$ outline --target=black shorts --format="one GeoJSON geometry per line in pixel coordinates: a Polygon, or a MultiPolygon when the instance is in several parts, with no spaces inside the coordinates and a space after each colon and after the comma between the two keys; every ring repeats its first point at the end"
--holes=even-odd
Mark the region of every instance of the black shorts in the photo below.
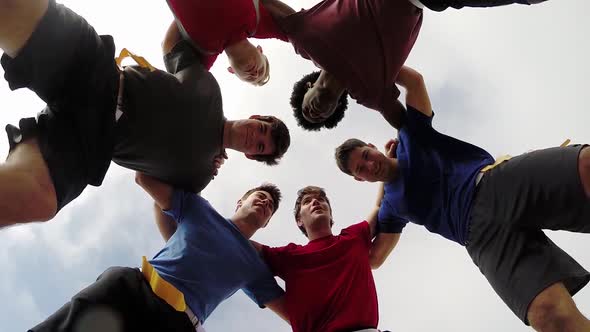
{"type": "Polygon", "coordinates": [[[29,330],[29,332],[95,331],[118,331],[122,332],[143,331],[178,332],[192,332],[196,331],[186,313],[177,311],[154,293],[141,272],[137,269],[121,267],[111,267],[98,277],[97,281],[77,294],[64,306],[37,326],[29,330]]]}
{"type": "Polygon", "coordinates": [[[11,150],[20,142],[31,137],[37,137],[42,155],[48,166],[57,195],[58,210],[78,196],[88,184],[100,186],[110,164],[114,141],[115,114],[119,74],[114,59],[115,46],[111,36],[99,36],[92,27],[81,17],[69,9],[50,0],[49,8],[34,32],[23,48],[15,58],[3,55],[1,61],[9,85],[12,90],[25,87],[33,91],[48,104],[36,119],[23,119],[19,128],[8,126],[7,131],[11,150]]]}
{"type": "Polygon", "coordinates": [[[492,7],[508,5],[513,4],[523,4],[527,5],[529,4],[527,0],[420,0],[421,3],[428,8],[435,11],[441,11],[445,10],[450,7],[457,9],[460,9],[464,7],[492,7]]]}
{"type": "Polygon", "coordinates": [[[541,229],[560,230],[590,233],[590,201],[586,196],[578,173],[578,156],[583,146],[572,146],[563,148],[553,148],[535,151],[516,157],[486,172],[478,186],[471,213],[470,229],[466,246],[469,254],[496,292],[508,306],[524,323],[528,325],[527,314],[529,305],[538,294],[554,283],[562,282],[572,296],[589,282],[590,274],[571,257],[550,240],[541,229]]]}

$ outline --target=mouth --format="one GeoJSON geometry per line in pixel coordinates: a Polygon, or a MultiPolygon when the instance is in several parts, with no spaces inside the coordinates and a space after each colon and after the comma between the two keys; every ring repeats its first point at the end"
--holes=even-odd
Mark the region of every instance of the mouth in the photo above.
{"type": "Polygon", "coordinates": [[[323,212],[323,209],[322,208],[318,206],[319,207],[316,207],[312,208],[311,212],[312,214],[318,211],[321,212],[323,212]]]}

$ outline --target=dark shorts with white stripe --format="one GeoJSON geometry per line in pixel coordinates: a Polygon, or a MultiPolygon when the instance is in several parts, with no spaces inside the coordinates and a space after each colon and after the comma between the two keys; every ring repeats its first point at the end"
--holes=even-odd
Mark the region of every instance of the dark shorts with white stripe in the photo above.
{"type": "Polygon", "coordinates": [[[56,190],[59,209],[78,196],[88,184],[100,186],[110,164],[115,136],[115,114],[119,80],[119,74],[114,59],[115,46],[111,36],[99,36],[84,19],[69,9],[50,0],[48,10],[25,45],[15,58],[3,55],[1,61],[9,85],[12,90],[25,87],[36,93],[48,105],[34,118],[21,119],[19,128],[10,125],[6,127],[11,151],[19,143],[31,137],[36,137],[56,190]]]}
{"type": "Polygon", "coordinates": [[[572,296],[590,281],[590,273],[546,236],[542,229],[590,233],[590,201],[584,191],[578,172],[578,156],[583,147],[578,145],[533,151],[513,158],[486,172],[478,186],[471,212],[467,249],[469,254],[496,292],[508,306],[524,323],[528,325],[527,314],[530,304],[537,295],[549,286],[559,282],[563,283],[572,296]]]}
{"type": "Polygon", "coordinates": [[[177,311],[154,293],[141,272],[137,269],[122,267],[111,267],[99,276],[97,281],[74,296],[70,301],[40,324],[33,328],[29,332],[63,332],[67,331],[82,332],[102,331],[119,332],[151,331],[170,332],[195,332],[194,328],[186,313],[177,311]]]}
{"type": "Polygon", "coordinates": [[[508,5],[513,4],[519,4],[528,5],[545,1],[547,0],[419,0],[423,5],[432,10],[437,11],[442,11],[450,7],[457,9],[460,9],[464,7],[492,7],[508,5]]]}

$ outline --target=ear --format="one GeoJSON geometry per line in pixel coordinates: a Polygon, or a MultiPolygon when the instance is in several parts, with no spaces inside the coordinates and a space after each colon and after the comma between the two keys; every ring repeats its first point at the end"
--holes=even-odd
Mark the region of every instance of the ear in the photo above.
{"type": "Polygon", "coordinates": [[[374,145],[371,143],[366,144],[370,147],[375,149],[376,148],[375,145],[374,145]]]}
{"type": "Polygon", "coordinates": [[[365,180],[356,176],[354,176],[354,178],[355,180],[360,182],[364,182],[365,180]]]}
{"type": "Polygon", "coordinates": [[[232,67],[228,67],[227,69],[229,73],[234,74],[235,74],[235,72],[233,68],[232,67]]]}
{"type": "Polygon", "coordinates": [[[243,155],[247,156],[245,157],[251,160],[256,160],[255,157],[255,155],[250,154],[246,154],[246,153],[243,155]]]}
{"type": "Polygon", "coordinates": [[[261,46],[259,45],[256,47],[258,51],[262,54],[263,54],[263,50],[261,46]]]}
{"type": "Polygon", "coordinates": [[[308,82],[305,84],[308,89],[311,89],[313,87],[313,83],[312,82],[308,82]]]}
{"type": "Polygon", "coordinates": [[[241,209],[242,203],[242,201],[243,200],[239,199],[236,204],[237,204],[236,207],[236,212],[240,207],[241,209]]]}
{"type": "Polygon", "coordinates": [[[297,219],[296,222],[298,226],[298,227],[302,227],[303,226],[303,222],[299,219],[297,219]]]}
{"type": "Polygon", "coordinates": [[[259,115],[252,115],[248,118],[251,119],[258,119],[262,117],[259,115]]]}

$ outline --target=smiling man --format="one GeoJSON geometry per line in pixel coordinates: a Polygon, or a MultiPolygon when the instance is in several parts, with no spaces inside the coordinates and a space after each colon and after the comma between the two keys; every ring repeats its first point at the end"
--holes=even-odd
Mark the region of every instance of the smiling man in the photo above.
{"type": "Polygon", "coordinates": [[[444,10],[450,6],[455,8],[468,7],[489,7],[506,5],[515,3],[524,4],[539,3],[543,0],[425,0],[421,2],[417,0],[323,0],[311,8],[296,12],[280,0],[260,0],[286,35],[297,53],[303,57],[312,61],[322,70],[306,75],[294,85],[290,101],[294,114],[300,126],[308,130],[316,130],[335,127],[343,117],[348,104],[347,93],[360,104],[368,108],[378,111],[392,125],[397,128],[401,126],[403,107],[398,100],[399,91],[395,85],[395,80],[399,70],[406,60],[417,38],[422,22],[422,10],[423,4],[434,10],[444,10]]]}
{"type": "Polygon", "coordinates": [[[248,240],[259,229],[265,227],[278,208],[281,197],[279,189],[271,184],[265,184],[247,191],[238,201],[234,215],[228,219],[222,216],[201,196],[165,184],[151,177],[138,173],[136,180],[155,201],[156,223],[166,244],[152,259],[143,263],[142,270],[122,267],[113,267],[107,270],[91,285],[73,297],[71,301],[42,323],[30,330],[34,332],[81,331],[116,331],[121,332],[144,331],[199,331],[202,324],[222,301],[241,289],[261,308],[267,306],[284,319],[283,290],[279,287],[265,264],[248,240]]]}
{"type": "Polygon", "coordinates": [[[78,196],[89,185],[100,186],[112,160],[122,166],[145,173],[187,191],[199,192],[207,186],[215,172],[215,159],[224,154],[225,148],[243,152],[249,158],[273,165],[283,156],[290,144],[289,131],[282,121],[272,116],[253,116],[247,120],[231,121],[224,118],[220,89],[216,80],[199,61],[200,54],[186,41],[182,40],[177,30],[169,30],[163,43],[164,61],[168,72],[135,66],[119,69],[114,60],[115,45],[111,36],[99,36],[83,18],[53,0],[34,0],[26,1],[0,0],[0,46],[4,52],[1,61],[10,89],[29,88],[48,104],[36,118],[21,119],[19,127],[7,126],[10,151],[7,161],[0,166],[0,227],[20,223],[49,220],[62,208],[78,196]]]}
{"type": "Polygon", "coordinates": [[[381,182],[385,184],[385,195],[378,215],[380,232],[400,235],[407,223],[412,222],[463,246],[497,293],[507,305],[525,324],[529,324],[538,331],[549,332],[572,331],[590,331],[590,323],[575,306],[572,296],[589,282],[590,274],[543,233],[543,229],[590,233],[590,149],[580,145],[539,150],[495,163],[493,158],[483,149],[437,132],[432,126],[433,112],[424,81],[419,73],[404,66],[398,76],[398,83],[407,89],[406,101],[407,109],[405,125],[399,130],[399,144],[394,157],[384,155],[373,146],[356,139],[349,139],[336,149],[337,164],[342,171],[360,181],[381,182]]]}
{"type": "Polygon", "coordinates": [[[273,248],[256,244],[273,273],[285,281],[285,309],[294,332],[377,331],[378,318],[377,297],[371,268],[378,268],[389,253],[390,243],[395,242],[396,234],[380,234],[372,241],[376,233],[377,211],[383,191],[381,186],[376,207],[366,220],[343,229],[339,235],[333,235],[332,230],[333,221],[331,204],[323,188],[308,186],[298,191],[294,210],[295,218],[298,227],[310,241],[305,245],[290,244],[286,246],[273,248]]]}

